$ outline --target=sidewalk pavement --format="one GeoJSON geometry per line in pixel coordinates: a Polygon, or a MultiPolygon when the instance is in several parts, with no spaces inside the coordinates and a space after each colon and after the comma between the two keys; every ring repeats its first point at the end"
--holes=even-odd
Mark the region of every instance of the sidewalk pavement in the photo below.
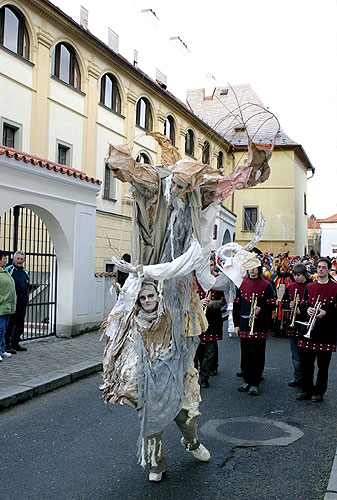
{"type": "Polygon", "coordinates": [[[23,346],[27,347],[27,352],[18,352],[0,363],[0,410],[70,383],[80,378],[102,370],[102,357],[106,339],[99,340],[102,332],[93,331],[69,339],[54,337],[43,338],[22,342],[23,346]]]}
{"type": "MultiPolygon", "coordinates": [[[[35,396],[51,391],[81,378],[102,370],[102,357],[106,339],[98,342],[102,332],[94,331],[68,339],[52,337],[23,342],[21,343],[28,348],[27,352],[19,352],[9,359],[5,359],[0,364],[0,410],[30,399],[35,396]]],[[[336,452],[326,493],[324,500],[337,500],[337,449],[336,452]]]]}

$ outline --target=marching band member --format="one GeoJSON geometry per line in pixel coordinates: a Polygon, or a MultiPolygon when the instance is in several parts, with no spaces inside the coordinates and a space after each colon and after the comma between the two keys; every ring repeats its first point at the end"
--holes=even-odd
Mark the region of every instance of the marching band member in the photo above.
{"type": "Polygon", "coordinates": [[[248,270],[248,277],[244,279],[239,289],[237,289],[237,294],[233,304],[233,319],[237,337],[240,337],[241,357],[241,367],[243,374],[244,383],[237,388],[241,392],[247,392],[251,395],[257,396],[259,393],[259,385],[264,368],[265,358],[266,340],[268,337],[268,328],[272,310],[275,308],[275,301],[273,288],[271,284],[262,277],[262,266],[248,270]]]}
{"type": "Polygon", "coordinates": [[[329,259],[325,258],[320,258],[317,263],[317,279],[313,282],[308,284],[305,289],[301,308],[309,317],[309,328],[303,325],[301,329],[298,345],[301,349],[302,392],[297,395],[297,400],[306,400],[310,399],[313,402],[321,402],[326,391],[328,382],[328,371],[332,353],[336,351],[337,293],[337,284],[328,273],[331,268],[331,263],[329,259]],[[318,372],[315,384],[314,382],[314,375],[315,361],[317,361],[318,372]]]}
{"type": "MultiPolygon", "coordinates": [[[[200,376],[201,380],[200,384],[202,388],[209,388],[209,377],[212,373],[217,372],[217,341],[222,339],[222,330],[223,326],[222,319],[222,313],[221,309],[225,302],[224,295],[222,291],[210,290],[207,294],[196,279],[198,289],[198,293],[203,307],[205,311],[208,324],[208,329],[199,336],[200,342],[196,352],[195,361],[195,366],[200,369],[200,376]]],[[[210,260],[210,273],[214,275],[215,261],[212,257],[210,260]]]]}
{"type": "Polygon", "coordinates": [[[305,316],[299,311],[299,305],[302,300],[306,285],[311,281],[309,278],[305,265],[298,263],[293,268],[294,282],[288,285],[284,293],[282,306],[284,311],[291,310],[288,320],[286,331],[286,337],[290,338],[290,344],[294,374],[294,379],[287,384],[291,387],[302,387],[300,362],[300,349],[297,345],[300,327],[300,324],[295,321],[298,320],[305,321],[305,316]]]}

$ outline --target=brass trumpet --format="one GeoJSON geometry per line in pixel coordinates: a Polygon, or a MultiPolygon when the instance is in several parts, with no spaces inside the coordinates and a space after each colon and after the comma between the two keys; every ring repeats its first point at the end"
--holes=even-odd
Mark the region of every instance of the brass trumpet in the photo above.
{"type": "Polygon", "coordinates": [[[321,306],[322,304],[323,303],[319,302],[319,296],[318,294],[314,308],[315,310],[313,315],[310,319],[308,323],[308,329],[307,333],[303,336],[306,338],[311,338],[311,333],[315,325],[316,320],[321,306]]]}
{"type": "Polygon", "coordinates": [[[292,327],[294,327],[296,317],[297,313],[297,309],[300,301],[300,296],[297,289],[295,290],[294,301],[294,307],[291,313],[291,321],[289,326],[292,327]]]}
{"type": "Polygon", "coordinates": [[[307,333],[302,336],[305,338],[310,339],[311,337],[311,333],[315,325],[317,317],[318,314],[322,304],[319,300],[320,296],[318,294],[314,307],[314,312],[313,316],[311,316],[308,322],[306,322],[296,321],[296,322],[304,325],[307,326],[307,333]]]}
{"type": "MultiPolygon", "coordinates": [[[[208,291],[206,295],[205,296],[206,299],[210,299],[211,297],[211,291],[208,291]]],[[[204,305],[203,308],[203,312],[206,313],[207,309],[207,305],[204,305]]]]}
{"type": "Polygon", "coordinates": [[[253,293],[252,295],[252,299],[249,317],[249,323],[250,331],[249,335],[251,336],[254,335],[254,326],[256,315],[257,299],[257,295],[253,293]]]}

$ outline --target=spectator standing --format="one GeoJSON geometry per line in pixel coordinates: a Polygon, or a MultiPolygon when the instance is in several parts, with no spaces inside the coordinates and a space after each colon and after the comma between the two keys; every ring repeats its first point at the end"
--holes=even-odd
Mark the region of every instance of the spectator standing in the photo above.
{"type": "Polygon", "coordinates": [[[24,322],[29,294],[29,272],[24,268],[25,254],[22,250],[17,250],[14,255],[12,264],[6,268],[6,269],[15,282],[15,286],[17,299],[16,308],[15,312],[10,317],[5,337],[6,347],[6,351],[14,355],[18,351],[27,351],[27,348],[20,345],[21,337],[24,330],[24,322]]]}
{"type": "Polygon", "coordinates": [[[14,313],[16,308],[16,297],[15,284],[9,273],[5,270],[6,262],[6,257],[4,252],[0,250],[0,362],[3,358],[7,358],[11,357],[11,353],[7,352],[5,346],[5,333],[7,328],[10,315],[14,313]]]}

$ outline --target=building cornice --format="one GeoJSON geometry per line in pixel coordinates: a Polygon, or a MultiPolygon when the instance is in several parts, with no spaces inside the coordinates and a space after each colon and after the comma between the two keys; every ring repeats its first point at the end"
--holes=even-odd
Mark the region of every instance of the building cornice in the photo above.
{"type": "Polygon", "coordinates": [[[139,85],[150,92],[154,92],[161,101],[169,101],[171,108],[180,114],[189,116],[191,122],[206,132],[212,131],[213,142],[224,143],[226,147],[224,149],[228,150],[230,145],[226,139],[191,111],[189,107],[168,91],[161,87],[145,73],[131,63],[121,55],[116,53],[89,31],[85,29],[77,23],[70,17],[48,0],[25,0],[25,6],[28,6],[43,16],[74,40],[85,45],[87,49],[101,58],[105,57],[113,62],[113,66],[118,70],[136,80],[139,85]]]}

